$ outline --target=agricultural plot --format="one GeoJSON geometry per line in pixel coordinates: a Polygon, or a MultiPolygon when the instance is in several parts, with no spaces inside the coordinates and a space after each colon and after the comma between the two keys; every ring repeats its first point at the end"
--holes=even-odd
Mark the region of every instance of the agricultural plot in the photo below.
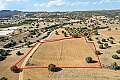
{"type": "MultiPolygon", "coordinates": [[[[24,70],[24,78],[25,80],[29,79],[36,80],[57,80],[94,80],[116,80],[120,79],[120,75],[119,77],[120,72],[107,69],[101,69],[100,66],[101,63],[107,65],[109,65],[114,62],[117,62],[119,66],[119,60],[112,59],[111,57],[115,50],[119,49],[120,46],[118,44],[113,44],[111,48],[100,50],[103,54],[99,56],[95,55],[95,46],[91,43],[93,42],[88,42],[84,37],[78,38],[64,38],[64,36],[60,33],[60,35],[55,35],[55,32],[53,32],[53,33],[50,37],[50,38],[40,45],[29,61],[30,64],[33,64],[33,66],[27,64],[24,70]],[[67,68],[62,68],[62,70],[58,72],[50,72],[48,71],[47,66],[50,64],[54,64],[59,67],[69,67],[67,68]],[[85,60],[86,56],[87,58],[88,56],[92,57],[94,61],[97,61],[94,63],[87,63],[85,60]],[[78,68],[68,68],[70,67],[80,67],[78,68]],[[89,68],[91,67],[99,67],[97,68],[89,68]],[[39,68],[41,67],[46,67],[46,68],[39,68]],[[83,68],[86,67],[88,68],[83,68]],[[36,75],[33,75],[34,74],[36,75]],[[109,76],[110,75],[112,76],[109,76]]],[[[113,37],[113,35],[115,35],[114,37],[115,39],[116,37],[115,42],[118,42],[119,38],[119,33],[117,32],[116,34],[111,32],[107,32],[106,30],[106,33],[101,33],[101,36],[107,38],[108,36],[108,34],[113,37]]],[[[59,30],[58,30],[58,32],[62,32],[59,30]]]]}
{"type": "MultiPolygon", "coordinates": [[[[59,40],[61,41],[47,42],[45,43],[40,46],[39,47],[34,54],[30,60],[29,63],[33,64],[37,67],[38,66],[47,66],[52,63],[58,66],[65,67],[99,67],[100,63],[99,65],[98,59],[94,52],[86,42],[84,38],[77,38],[79,39],[71,38],[73,39],[59,40]],[[89,56],[91,56],[96,62],[97,63],[92,63],[90,64],[86,63],[85,58],[89,56]]],[[[79,80],[81,76],[82,78],[80,79],[88,79],[87,76],[90,75],[92,75],[92,73],[89,74],[88,72],[89,71],[96,70],[98,69],[87,69],[87,70],[83,68],[82,69],[74,68],[63,68],[62,71],[55,73],[49,72],[47,68],[43,69],[44,68],[35,69],[37,68],[32,68],[30,69],[25,69],[24,72],[24,79],[33,79],[31,80],[38,79],[47,80],[51,79],[56,80],[60,79],[65,80],[70,80],[74,79],[75,80],[79,80]],[[33,74],[37,74],[35,75],[33,77],[33,74]],[[67,74],[70,73],[71,71],[71,74],[67,74]],[[77,75],[80,74],[82,75],[77,75]],[[78,76],[80,77],[75,77],[78,76]],[[81,72],[82,70],[82,74],[81,72]],[[87,72],[88,74],[86,74],[87,72]]],[[[94,76],[92,76],[91,79],[94,79],[94,76]]],[[[30,67],[29,65],[25,67],[30,67]]],[[[102,78],[101,76],[100,80],[102,78]]]]}
{"type": "Polygon", "coordinates": [[[52,42],[48,42],[41,45],[34,54],[30,61],[30,63],[40,66],[47,66],[52,63],[53,64],[55,64],[59,66],[95,66],[99,64],[97,62],[92,64],[90,64],[86,63],[85,58],[89,56],[91,56],[96,62],[97,60],[97,58],[94,52],[87,44],[83,38],[79,38],[81,39],[76,39],[64,40],[52,42]]]}
{"type": "Polygon", "coordinates": [[[67,68],[63,69],[63,70],[59,72],[51,73],[46,69],[35,69],[25,70],[24,73],[24,80],[30,79],[33,80],[119,80],[120,78],[120,72],[116,71],[101,69],[85,69],[81,68],[83,69],[77,68],[72,69],[70,68],[67,68]]]}

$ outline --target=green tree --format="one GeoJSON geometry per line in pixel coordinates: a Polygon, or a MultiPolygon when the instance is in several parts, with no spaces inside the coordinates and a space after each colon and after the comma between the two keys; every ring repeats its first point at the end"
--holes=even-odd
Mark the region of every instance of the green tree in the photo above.
{"type": "Polygon", "coordinates": [[[111,58],[115,59],[119,59],[119,56],[115,54],[111,56],[113,57],[111,58]]]}
{"type": "Polygon", "coordinates": [[[48,70],[51,71],[53,71],[54,73],[56,66],[57,65],[51,64],[48,65],[48,70]]]}
{"type": "Polygon", "coordinates": [[[104,49],[104,47],[102,44],[100,45],[99,46],[100,49],[104,49]]]}
{"type": "Polygon", "coordinates": [[[103,37],[102,42],[106,42],[106,38],[105,40],[103,37]]]}
{"type": "Polygon", "coordinates": [[[114,70],[117,70],[118,68],[118,64],[115,62],[111,64],[110,68],[114,70]]]}
{"type": "Polygon", "coordinates": [[[109,47],[108,43],[106,43],[104,44],[105,48],[108,48],[109,47]]]}
{"type": "Polygon", "coordinates": [[[120,49],[115,52],[119,54],[120,54],[120,49]]]}
{"type": "Polygon", "coordinates": [[[16,54],[17,55],[23,55],[23,52],[22,54],[19,50],[16,54]]]}
{"type": "Polygon", "coordinates": [[[87,63],[92,63],[93,61],[92,57],[86,57],[86,59],[85,59],[87,63]]]}

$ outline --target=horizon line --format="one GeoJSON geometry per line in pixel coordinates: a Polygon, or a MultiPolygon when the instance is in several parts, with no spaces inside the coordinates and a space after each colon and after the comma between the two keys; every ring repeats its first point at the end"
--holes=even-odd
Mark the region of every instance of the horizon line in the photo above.
{"type": "Polygon", "coordinates": [[[12,10],[8,9],[4,9],[0,10],[1,11],[8,11],[6,10],[11,11],[15,11],[28,12],[80,12],[93,11],[107,11],[116,10],[120,10],[120,9],[99,9],[87,10],[72,10],[74,11],[70,10],[72,11],[68,10],[69,11],[65,10],[67,11],[29,11],[25,10],[27,11],[22,10],[18,10],[14,9],[15,10],[10,9],[12,10]]]}

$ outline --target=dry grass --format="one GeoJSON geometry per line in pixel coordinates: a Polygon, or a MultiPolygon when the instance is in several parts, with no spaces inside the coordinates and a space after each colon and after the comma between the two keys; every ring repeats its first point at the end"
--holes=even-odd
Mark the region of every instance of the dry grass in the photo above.
{"type": "Polygon", "coordinates": [[[94,60],[98,60],[97,59],[94,52],[91,49],[87,44],[83,38],[79,39],[75,39],[62,41],[51,42],[43,44],[42,44],[34,54],[31,60],[31,63],[42,66],[49,66],[47,65],[52,63],[55,64],[59,66],[84,66],[95,65],[98,63],[94,64],[96,63],[92,64],[88,64],[85,62],[85,58],[89,56],[93,57],[94,60]]]}
{"type": "Polygon", "coordinates": [[[27,80],[28,78],[32,80],[119,80],[120,78],[120,72],[116,71],[107,70],[103,69],[63,69],[62,71],[53,73],[49,73],[47,69],[34,69],[30,70],[25,70],[24,76],[24,80],[27,80]]]}
{"type": "Polygon", "coordinates": [[[101,50],[102,53],[103,51],[103,53],[100,57],[103,64],[108,65],[109,65],[114,62],[117,62],[120,66],[120,59],[116,60],[118,59],[113,59],[112,56],[114,54],[116,54],[120,57],[120,54],[117,54],[116,51],[116,50],[120,49],[120,42],[119,44],[120,38],[120,30],[114,30],[110,31],[107,31],[101,32],[101,36],[104,38],[112,37],[116,39],[112,41],[116,42],[114,43],[116,44],[111,44],[108,42],[111,47],[110,47],[106,49],[101,50]]]}
{"type": "MultiPolygon", "coordinates": [[[[34,54],[32,58],[31,59],[30,63],[35,64],[37,66],[48,66],[48,64],[56,64],[58,66],[75,66],[73,67],[78,66],[76,67],[81,66],[98,66],[98,63],[94,63],[90,64],[86,63],[85,58],[89,56],[90,56],[95,60],[97,61],[97,57],[96,57],[94,52],[88,45],[83,38],[78,38],[80,39],[75,39],[60,41],[45,43],[40,46],[34,54]]],[[[24,73],[24,79],[28,79],[29,78],[33,80],[50,80],[48,79],[57,80],[73,80],[73,79],[75,80],[87,78],[88,80],[89,78],[88,76],[88,79],[86,74],[86,76],[83,75],[85,74],[81,74],[79,77],[75,77],[79,74],[85,70],[86,71],[85,73],[87,73],[87,70],[85,69],[63,69],[61,72],[55,73],[52,75],[52,73],[49,73],[47,69],[31,69],[29,70],[25,70],[24,73]],[[80,76],[82,75],[84,76],[83,78],[79,78],[83,76],[80,76]],[[35,75],[32,74],[37,74],[35,75]],[[72,75],[74,76],[71,76],[72,75]]],[[[51,39],[53,39],[52,36],[51,39]]],[[[91,68],[90,71],[92,71],[91,68]]],[[[89,74],[92,75],[92,74],[93,73],[89,74]]],[[[58,36],[60,36],[59,34],[58,36]]],[[[92,77],[91,79],[93,79],[92,77]]]]}

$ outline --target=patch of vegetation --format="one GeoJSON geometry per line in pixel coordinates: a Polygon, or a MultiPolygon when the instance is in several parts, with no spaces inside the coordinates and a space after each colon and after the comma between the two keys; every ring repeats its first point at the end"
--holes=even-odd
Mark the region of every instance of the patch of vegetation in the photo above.
{"type": "Polygon", "coordinates": [[[31,19],[29,20],[25,20],[24,22],[20,22],[15,24],[0,24],[0,28],[6,28],[10,27],[19,26],[26,24],[30,24],[35,21],[37,20],[33,20],[31,19]]]}
{"type": "Polygon", "coordinates": [[[90,35],[94,32],[90,29],[89,29],[86,27],[80,28],[82,27],[77,28],[73,28],[67,27],[65,29],[69,34],[69,35],[74,37],[78,37],[83,36],[81,35],[88,36],[90,35]]]}
{"type": "Polygon", "coordinates": [[[103,42],[107,42],[107,40],[103,38],[102,41],[103,42]]]}
{"type": "Polygon", "coordinates": [[[104,44],[99,40],[96,42],[99,44],[104,44]]]}
{"type": "Polygon", "coordinates": [[[95,55],[100,55],[102,53],[99,51],[94,52],[97,54],[95,55]]]}
{"type": "Polygon", "coordinates": [[[26,44],[28,48],[32,46],[29,46],[33,43],[29,41],[27,42],[26,43],[26,44]]]}
{"type": "Polygon", "coordinates": [[[10,50],[8,50],[0,49],[0,61],[4,60],[6,57],[7,59],[7,57],[9,54],[10,50]]]}
{"type": "Polygon", "coordinates": [[[111,58],[116,59],[120,59],[120,57],[117,55],[115,54],[111,56],[113,57],[111,58]]]}
{"type": "Polygon", "coordinates": [[[22,69],[19,68],[15,65],[14,65],[10,68],[11,70],[11,71],[15,72],[13,73],[18,73],[22,72],[22,69]]]}
{"type": "Polygon", "coordinates": [[[93,61],[92,57],[86,57],[85,59],[87,63],[93,63],[93,61]]]}
{"type": "Polygon", "coordinates": [[[61,68],[57,67],[55,67],[57,66],[53,64],[49,64],[48,66],[48,70],[52,72],[58,72],[62,70],[61,68]]]}
{"type": "Polygon", "coordinates": [[[101,45],[99,45],[100,50],[101,49],[104,49],[104,47],[102,43],[101,45]]]}
{"type": "Polygon", "coordinates": [[[8,48],[16,46],[16,42],[14,41],[12,42],[10,42],[6,44],[2,47],[7,48],[8,48]]]}
{"type": "Polygon", "coordinates": [[[115,52],[119,54],[120,54],[120,49],[115,52]]]}
{"type": "Polygon", "coordinates": [[[19,51],[15,54],[18,55],[19,55],[19,56],[24,54],[19,51]]]}
{"type": "Polygon", "coordinates": [[[109,47],[108,43],[106,43],[104,44],[105,48],[108,48],[109,47]]]}
{"type": "Polygon", "coordinates": [[[48,66],[48,70],[51,71],[55,71],[56,65],[53,64],[49,64],[48,66]]]}
{"type": "Polygon", "coordinates": [[[110,69],[115,70],[120,70],[120,66],[117,66],[119,65],[115,62],[111,64],[110,69]]]}

